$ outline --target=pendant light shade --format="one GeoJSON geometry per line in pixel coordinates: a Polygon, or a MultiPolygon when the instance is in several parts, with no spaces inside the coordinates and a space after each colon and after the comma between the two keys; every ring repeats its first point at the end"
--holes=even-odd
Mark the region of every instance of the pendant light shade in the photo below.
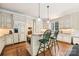
{"type": "Polygon", "coordinates": [[[49,20],[49,4],[47,7],[47,17],[48,15],[47,19],[47,23],[51,22],[49,20]]]}
{"type": "Polygon", "coordinates": [[[38,21],[41,21],[40,17],[39,19],[38,17],[38,21]]]}
{"type": "Polygon", "coordinates": [[[38,17],[38,21],[41,21],[40,14],[40,2],[38,5],[38,14],[39,12],[38,17]]]}
{"type": "Polygon", "coordinates": [[[49,20],[47,22],[49,25],[49,20]]]}

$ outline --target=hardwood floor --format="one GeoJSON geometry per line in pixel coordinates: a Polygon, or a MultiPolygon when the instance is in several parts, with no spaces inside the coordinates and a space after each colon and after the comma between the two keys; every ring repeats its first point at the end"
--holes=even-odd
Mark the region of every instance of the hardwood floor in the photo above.
{"type": "Polygon", "coordinates": [[[26,43],[21,43],[13,45],[12,45],[5,47],[5,48],[3,52],[3,56],[30,56],[29,52],[26,50],[26,43]]]}
{"type": "MultiPolygon", "coordinates": [[[[72,47],[72,45],[63,42],[58,42],[59,45],[59,49],[56,47],[56,54],[54,48],[50,48],[51,51],[51,54],[48,48],[45,53],[45,56],[65,56],[65,54],[68,52],[68,50],[70,49],[70,47],[72,47]],[[52,54],[52,55],[51,55],[52,54]]],[[[44,52],[40,53],[38,56],[44,56],[44,52]]]]}
{"type": "MultiPolygon", "coordinates": [[[[26,49],[27,47],[26,48],[26,43],[21,43],[19,44],[11,45],[6,47],[3,52],[3,56],[30,56],[30,55],[26,49]]],[[[72,46],[71,45],[66,43],[60,42],[59,43],[59,51],[57,48],[56,52],[57,51],[55,54],[55,50],[52,48],[50,48],[52,53],[52,56],[63,56],[67,53],[68,49],[72,46]]],[[[46,56],[51,56],[51,54],[49,50],[46,50],[45,53],[46,56]]],[[[43,55],[45,54],[41,53],[37,56],[45,56],[43,55]]]]}

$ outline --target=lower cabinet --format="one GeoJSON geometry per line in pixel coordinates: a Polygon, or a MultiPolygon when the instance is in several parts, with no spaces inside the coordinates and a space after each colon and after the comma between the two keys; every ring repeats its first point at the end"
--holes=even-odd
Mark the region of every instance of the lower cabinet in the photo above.
{"type": "Polygon", "coordinates": [[[67,34],[59,34],[57,39],[60,41],[67,42],[67,43],[71,43],[71,35],[67,34]]]}
{"type": "Polygon", "coordinates": [[[13,34],[9,35],[6,35],[5,39],[6,37],[6,45],[15,44],[13,43],[18,43],[18,34],[13,34]]]}
{"type": "Polygon", "coordinates": [[[11,35],[8,34],[1,37],[0,38],[0,55],[5,45],[8,45],[20,42],[25,41],[26,41],[26,40],[25,36],[26,38],[25,34],[19,34],[19,36],[16,32],[15,34],[9,34],[11,35]]]}
{"type": "Polygon", "coordinates": [[[13,43],[18,43],[19,42],[26,41],[26,37],[24,33],[22,34],[15,33],[14,36],[13,43]]]}
{"type": "Polygon", "coordinates": [[[13,43],[18,43],[19,42],[19,38],[18,33],[14,33],[16,34],[13,34],[13,43]]]}
{"type": "Polygon", "coordinates": [[[6,35],[5,39],[6,41],[6,45],[13,44],[13,35],[6,35]]]}
{"type": "Polygon", "coordinates": [[[19,37],[19,42],[26,41],[26,35],[24,34],[20,34],[19,37]]]}
{"type": "Polygon", "coordinates": [[[26,37],[25,34],[21,34],[15,33],[16,34],[6,35],[5,37],[6,45],[12,44],[24,41],[26,41],[26,37]]]}
{"type": "Polygon", "coordinates": [[[0,55],[5,45],[5,41],[4,37],[1,37],[0,40],[0,55]]]}

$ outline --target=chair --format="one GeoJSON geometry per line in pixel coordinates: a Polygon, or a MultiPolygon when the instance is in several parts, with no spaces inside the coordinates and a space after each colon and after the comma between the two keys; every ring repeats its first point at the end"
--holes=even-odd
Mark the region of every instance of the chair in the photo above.
{"type": "Polygon", "coordinates": [[[58,43],[57,38],[59,31],[56,30],[54,33],[54,35],[50,37],[51,42],[52,46],[52,48],[53,46],[56,54],[56,44],[58,48],[59,51],[59,47],[58,43]]]}
{"type": "MultiPolygon", "coordinates": [[[[41,39],[39,40],[40,44],[37,54],[38,57],[39,53],[39,52],[43,52],[44,54],[45,57],[45,50],[48,46],[48,50],[49,48],[50,50],[49,46],[49,42],[48,44],[51,33],[51,31],[50,30],[46,30],[43,35],[43,39],[41,39]],[[41,50],[43,47],[43,51],[41,50]],[[47,44],[47,45],[46,46],[46,44],[47,44]]],[[[51,51],[49,50],[50,52],[51,54],[51,51]]]]}

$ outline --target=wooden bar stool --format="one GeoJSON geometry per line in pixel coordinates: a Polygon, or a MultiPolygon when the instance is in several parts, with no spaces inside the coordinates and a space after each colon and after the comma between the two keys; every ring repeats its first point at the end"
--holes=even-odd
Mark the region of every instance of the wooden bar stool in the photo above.
{"type": "Polygon", "coordinates": [[[54,35],[50,37],[52,47],[54,47],[55,53],[56,55],[56,44],[59,51],[59,46],[57,38],[59,31],[56,30],[54,33],[54,35]]]}
{"type": "MultiPolygon", "coordinates": [[[[47,50],[45,50],[48,46],[48,49],[51,49],[49,47],[49,42],[48,44],[51,33],[51,31],[50,30],[46,30],[43,35],[43,39],[41,39],[39,40],[40,44],[37,54],[38,57],[39,53],[39,52],[43,52],[45,57],[45,51],[47,50]],[[41,50],[42,48],[43,50],[44,51],[41,50]]],[[[49,50],[50,51],[51,54],[51,51],[49,50]]]]}

